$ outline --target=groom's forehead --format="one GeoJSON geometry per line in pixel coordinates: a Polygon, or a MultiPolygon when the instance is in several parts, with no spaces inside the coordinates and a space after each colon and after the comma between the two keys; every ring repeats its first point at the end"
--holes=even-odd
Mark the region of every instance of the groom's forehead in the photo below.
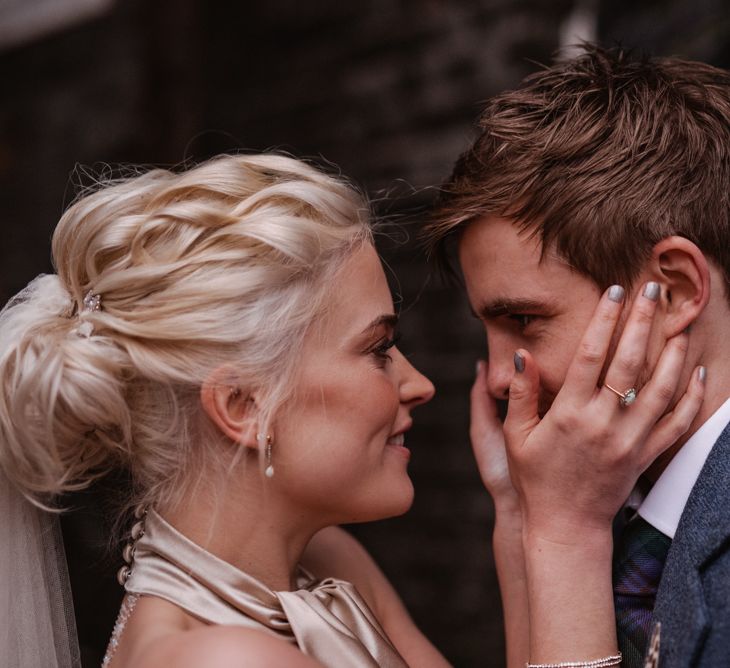
{"type": "Polygon", "coordinates": [[[465,228],[459,242],[459,257],[464,276],[471,309],[476,316],[486,321],[505,313],[526,313],[536,315],[566,314],[581,308],[581,301],[598,289],[592,280],[576,270],[552,247],[543,250],[541,240],[524,229],[506,220],[485,218],[475,221],[465,228]]]}
{"type": "Polygon", "coordinates": [[[497,285],[509,284],[514,288],[516,284],[527,285],[533,283],[538,285],[556,278],[564,281],[569,277],[578,280],[582,278],[558,252],[553,244],[544,249],[539,235],[532,230],[507,219],[491,216],[484,216],[473,221],[466,226],[459,239],[459,260],[467,281],[493,283],[497,285]]]}
{"type": "Polygon", "coordinates": [[[459,241],[459,258],[465,271],[472,271],[476,268],[484,272],[510,271],[520,269],[524,272],[527,267],[539,265],[541,259],[542,247],[541,241],[505,219],[492,216],[484,216],[469,223],[462,232],[459,241]]]}

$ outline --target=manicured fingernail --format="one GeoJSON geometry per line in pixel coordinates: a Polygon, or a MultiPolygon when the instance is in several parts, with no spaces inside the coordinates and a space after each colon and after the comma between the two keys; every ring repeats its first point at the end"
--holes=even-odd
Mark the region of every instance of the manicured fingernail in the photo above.
{"type": "Polygon", "coordinates": [[[617,285],[614,285],[609,288],[608,293],[608,298],[613,301],[617,303],[621,303],[623,301],[625,292],[621,286],[617,285]]]}
{"type": "Polygon", "coordinates": [[[660,287],[658,283],[653,281],[647,283],[644,288],[643,293],[644,297],[653,301],[657,301],[659,297],[660,291],[660,287]]]}
{"type": "Polygon", "coordinates": [[[700,381],[704,384],[706,382],[707,370],[705,366],[700,366],[698,372],[698,377],[700,381]]]}
{"type": "Polygon", "coordinates": [[[476,365],[476,374],[478,375],[482,369],[484,362],[481,360],[477,360],[476,365]]]}
{"type": "Polygon", "coordinates": [[[525,359],[521,353],[515,351],[514,358],[514,363],[515,369],[518,373],[522,373],[525,368],[525,359]]]}

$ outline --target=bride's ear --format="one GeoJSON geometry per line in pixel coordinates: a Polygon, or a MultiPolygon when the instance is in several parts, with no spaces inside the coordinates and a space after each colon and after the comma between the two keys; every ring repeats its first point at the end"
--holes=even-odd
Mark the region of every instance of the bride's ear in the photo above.
{"type": "Polygon", "coordinates": [[[235,383],[234,376],[229,368],[221,367],[213,372],[201,386],[200,396],[203,409],[211,421],[218,429],[235,443],[257,449],[257,430],[259,413],[255,393],[235,383]]]}

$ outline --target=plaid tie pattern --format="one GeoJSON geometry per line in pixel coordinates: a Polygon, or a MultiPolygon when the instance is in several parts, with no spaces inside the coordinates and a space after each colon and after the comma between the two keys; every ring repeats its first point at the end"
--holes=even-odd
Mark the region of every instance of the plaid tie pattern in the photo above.
{"type": "Polygon", "coordinates": [[[636,514],[626,525],[615,547],[613,565],[613,586],[619,648],[623,656],[622,667],[627,668],[642,668],[649,639],[651,619],[659,583],[671,542],[670,538],[660,532],[636,514]]]}

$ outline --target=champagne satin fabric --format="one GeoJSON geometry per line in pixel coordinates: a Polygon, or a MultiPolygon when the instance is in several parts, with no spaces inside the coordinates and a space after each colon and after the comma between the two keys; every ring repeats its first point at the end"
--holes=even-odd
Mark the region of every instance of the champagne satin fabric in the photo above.
{"type": "Polygon", "coordinates": [[[351,583],[331,578],[316,580],[302,569],[298,570],[297,591],[272,591],[260,582],[208,552],[185,537],[151,510],[145,521],[145,533],[137,542],[131,573],[125,588],[130,593],[153,595],[168,600],[203,621],[211,624],[234,625],[266,631],[297,645],[304,653],[333,668],[407,668],[406,664],[392,645],[365,602],[351,583]]]}

